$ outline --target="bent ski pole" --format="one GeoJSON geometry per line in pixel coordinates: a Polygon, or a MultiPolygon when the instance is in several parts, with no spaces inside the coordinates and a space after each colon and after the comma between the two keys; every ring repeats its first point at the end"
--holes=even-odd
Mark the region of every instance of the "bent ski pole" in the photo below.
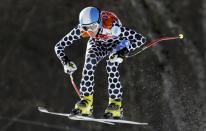
{"type": "Polygon", "coordinates": [[[73,79],[73,77],[71,73],[70,76],[71,82],[75,90],[79,97],[80,99],[80,93],[73,79]]]}
{"type": "Polygon", "coordinates": [[[184,35],[183,37],[183,34],[179,34],[179,36],[171,37],[162,37],[155,40],[151,42],[144,47],[139,51],[133,54],[127,54],[129,55],[125,56],[126,58],[134,56],[140,53],[146,49],[155,45],[162,41],[170,40],[179,39],[183,39],[184,35]]]}

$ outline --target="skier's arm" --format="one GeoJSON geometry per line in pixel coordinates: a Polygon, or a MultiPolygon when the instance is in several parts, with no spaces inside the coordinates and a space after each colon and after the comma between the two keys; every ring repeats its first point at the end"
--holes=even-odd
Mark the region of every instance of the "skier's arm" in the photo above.
{"type": "Polygon", "coordinates": [[[78,26],[74,28],[65,36],[56,44],[54,48],[55,50],[55,52],[57,56],[63,64],[64,63],[65,63],[66,60],[68,60],[67,56],[66,56],[64,51],[65,47],[69,46],[69,45],[73,44],[74,41],[80,39],[81,37],[80,30],[79,26],[78,26]]]}
{"type": "Polygon", "coordinates": [[[119,36],[130,41],[130,43],[128,47],[126,48],[130,51],[128,52],[135,50],[135,49],[140,47],[141,46],[146,43],[146,38],[142,35],[139,33],[138,33],[135,31],[126,27],[120,27],[121,33],[120,32],[119,36]]]}

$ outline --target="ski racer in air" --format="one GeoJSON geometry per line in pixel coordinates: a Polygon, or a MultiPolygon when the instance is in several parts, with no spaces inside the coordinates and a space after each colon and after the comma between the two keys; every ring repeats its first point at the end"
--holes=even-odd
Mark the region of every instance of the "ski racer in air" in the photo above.
{"type": "Polygon", "coordinates": [[[80,100],[76,103],[74,108],[71,113],[77,115],[92,116],[93,109],[94,81],[94,74],[96,67],[99,62],[105,58],[107,63],[106,68],[108,75],[108,92],[109,94],[108,105],[105,111],[104,116],[107,118],[111,118],[120,119],[123,117],[122,96],[123,92],[122,87],[120,80],[120,75],[118,67],[123,61],[125,56],[129,53],[142,46],[146,42],[146,38],[139,33],[132,29],[130,29],[122,24],[118,17],[112,12],[108,11],[101,11],[95,7],[86,7],[80,12],[79,17],[79,24],[75,27],[55,45],[55,51],[57,56],[60,60],[63,65],[65,73],[70,74],[74,73],[77,69],[76,64],[65,55],[64,49],[74,43],[76,40],[84,38],[89,38],[86,51],[85,57],[85,61],[83,69],[81,82],[80,85],[80,100]]]}

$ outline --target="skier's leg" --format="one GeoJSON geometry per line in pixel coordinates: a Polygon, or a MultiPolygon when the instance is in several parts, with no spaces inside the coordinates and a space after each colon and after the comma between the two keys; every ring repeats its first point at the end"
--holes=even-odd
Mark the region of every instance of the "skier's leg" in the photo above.
{"type": "Polygon", "coordinates": [[[104,50],[101,46],[102,45],[97,43],[97,42],[90,40],[88,43],[87,50],[85,58],[85,63],[83,68],[82,77],[80,85],[80,89],[81,99],[75,106],[75,109],[71,112],[74,114],[90,115],[92,114],[93,106],[93,96],[94,90],[93,92],[94,80],[94,76],[95,68],[99,61],[101,61],[106,55],[105,51],[104,50]]]}
{"type": "Polygon", "coordinates": [[[114,99],[122,99],[122,87],[120,81],[120,75],[118,69],[119,63],[115,62],[116,63],[113,63],[108,60],[107,61],[107,67],[106,65],[107,72],[109,76],[108,77],[108,86],[109,98],[114,99]]]}
{"type": "Polygon", "coordinates": [[[80,85],[80,92],[81,96],[87,96],[92,95],[94,91],[93,92],[94,80],[94,75],[95,69],[97,65],[107,54],[106,55],[106,51],[101,45],[101,43],[100,43],[92,40],[88,42],[87,53],[86,51],[85,61],[82,74],[82,77],[80,85]]]}
{"type": "Polygon", "coordinates": [[[107,118],[111,118],[109,117],[116,118],[122,118],[123,116],[122,99],[122,93],[123,95],[122,87],[120,81],[120,75],[118,69],[119,63],[117,62],[114,63],[109,60],[107,60],[107,67],[106,65],[107,72],[109,76],[108,77],[108,85],[109,99],[109,103],[107,109],[105,111],[105,115],[103,115],[107,118]]]}

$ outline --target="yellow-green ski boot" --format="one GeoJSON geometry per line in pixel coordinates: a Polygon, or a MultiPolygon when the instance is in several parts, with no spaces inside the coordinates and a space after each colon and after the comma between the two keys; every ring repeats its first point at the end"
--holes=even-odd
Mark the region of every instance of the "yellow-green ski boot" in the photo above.
{"type": "Polygon", "coordinates": [[[107,119],[121,119],[123,116],[123,114],[122,101],[118,99],[119,100],[111,99],[110,97],[109,102],[109,104],[105,111],[104,117],[107,119]]]}
{"type": "Polygon", "coordinates": [[[93,95],[89,95],[91,96],[83,96],[80,101],[79,101],[75,104],[75,108],[72,110],[71,114],[74,115],[90,116],[92,116],[93,110],[93,95]]]}

